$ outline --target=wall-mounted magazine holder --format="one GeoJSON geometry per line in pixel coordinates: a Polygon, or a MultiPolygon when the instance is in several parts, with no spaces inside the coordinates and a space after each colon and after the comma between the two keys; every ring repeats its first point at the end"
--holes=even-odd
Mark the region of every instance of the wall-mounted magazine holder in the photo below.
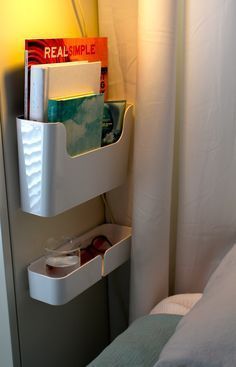
{"type": "Polygon", "coordinates": [[[47,123],[25,120],[22,118],[17,118],[17,131],[21,200],[21,206],[23,211],[36,215],[46,217],[54,216],[75,206],[87,201],[124,183],[127,175],[130,137],[133,118],[133,106],[129,105],[126,110],[124,117],[122,134],[118,141],[114,143],[79,155],[74,157],[69,156],[66,150],[66,131],[64,125],[60,123],[47,123]]]}
{"type": "Polygon", "coordinates": [[[130,256],[131,238],[131,228],[114,224],[103,224],[81,236],[78,239],[82,247],[88,246],[93,238],[98,235],[104,235],[109,239],[113,246],[107,250],[104,256],[97,256],[93,259],[62,277],[57,277],[48,275],[45,263],[45,258],[43,257],[30,264],[28,268],[29,290],[31,297],[42,302],[53,305],[61,305],[68,302],[80,294],[95,283],[128,260],[130,256]]]}

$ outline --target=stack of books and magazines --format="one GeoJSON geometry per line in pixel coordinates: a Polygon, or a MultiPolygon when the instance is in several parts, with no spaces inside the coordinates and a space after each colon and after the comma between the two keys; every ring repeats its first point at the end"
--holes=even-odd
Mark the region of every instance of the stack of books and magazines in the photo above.
{"type": "Polygon", "coordinates": [[[78,39],[56,39],[26,40],[25,49],[25,96],[24,117],[33,121],[48,122],[60,122],[64,124],[66,129],[67,143],[67,153],[72,156],[98,148],[102,145],[102,125],[104,109],[104,98],[107,94],[107,73],[108,69],[107,60],[107,38],[80,38],[78,39]]]}
{"type": "Polygon", "coordinates": [[[47,39],[27,40],[25,54],[25,100],[24,117],[17,118],[17,130],[21,202],[22,211],[45,217],[53,216],[113,189],[123,184],[127,176],[129,141],[131,132],[132,116],[132,108],[128,107],[124,116],[126,101],[107,101],[108,61],[107,38],[97,38],[59,39],[47,39]]]}

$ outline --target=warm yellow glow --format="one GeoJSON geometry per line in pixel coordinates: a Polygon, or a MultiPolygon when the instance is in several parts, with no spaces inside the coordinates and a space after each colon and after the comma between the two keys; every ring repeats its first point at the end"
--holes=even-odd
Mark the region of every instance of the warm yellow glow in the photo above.
{"type": "MultiPolygon", "coordinates": [[[[71,0],[9,0],[1,3],[1,25],[0,40],[1,50],[5,49],[0,58],[1,69],[5,67],[10,68],[17,66],[23,63],[24,39],[28,38],[79,37],[80,35],[79,28],[76,21],[71,0]]],[[[87,31],[89,36],[96,36],[98,27],[97,23],[96,6],[96,0],[82,0],[81,4],[84,11],[87,31]]]]}

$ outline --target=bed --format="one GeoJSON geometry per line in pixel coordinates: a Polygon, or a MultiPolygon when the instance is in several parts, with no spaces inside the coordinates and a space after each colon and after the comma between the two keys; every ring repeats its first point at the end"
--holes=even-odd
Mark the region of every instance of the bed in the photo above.
{"type": "Polygon", "coordinates": [[[161,302],[147,315],[137,320],[124,332],[113,341],[99,356],[87,366],[92,367],[207,367],[236,367],[236,289],[235,285],[236,277],[236,245],[234,245],[211,276],[202,294],[188,294],[169,297],[161,302]]]}
{"type": "Polygon", "coordinates": [[[123,366],[128,367],[140,367],[138,366],[152,367],[157,360],[162,349],[174,332],[178,323],[183,316],[189,312],[189,311],[200,298],[202,294],[185,294],[183,295],[177,295],[166,298],[153,308],[149,315],[144,316],[137,320],[124,332],[113,341],[94,361],[89,364],[89,367],[103,367],[110,366],[119,367],[123,366]]]}

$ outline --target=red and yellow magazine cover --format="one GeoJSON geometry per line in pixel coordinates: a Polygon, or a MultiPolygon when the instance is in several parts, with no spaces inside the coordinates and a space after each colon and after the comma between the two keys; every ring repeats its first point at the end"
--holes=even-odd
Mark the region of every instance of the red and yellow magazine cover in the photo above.
{"type": "Polygon", "coordinates": [[[31,39],[25,41],[25,89],[24,98],[25,102],[24,109],[24,115],[27,119],[29,115],[29,107],[30,75],[30,70],[32,65],[41,64],[64,62],[79,61],[83,60],[92,61],[101,61],[101,77],[100,92],[105,94],[105,100],[107,95],[108,77],[108,59],[107,38],[103,37],[98,37],[94,38],[82,38],[48,39],[31,39]]]}

